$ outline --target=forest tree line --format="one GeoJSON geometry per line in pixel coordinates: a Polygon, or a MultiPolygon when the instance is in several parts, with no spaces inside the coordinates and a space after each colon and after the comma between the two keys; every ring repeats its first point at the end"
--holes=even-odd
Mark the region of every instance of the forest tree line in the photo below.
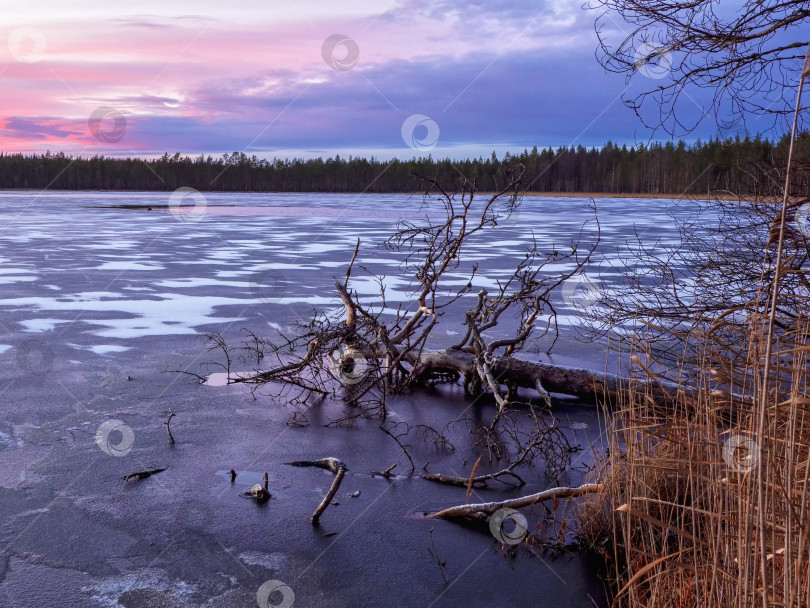
{"type": "MultiPolygon", "coordinates": [[[[443,184],[453,184],[464,178],[475,183],[479,191],[495,191],[506,179],[512,167],[520,162],[526,169],[524,184],[527,191],[571,193],[584,192],[703,195],[727,191],[739,194],[762,194],[772,192],[786,163],[789,136],[776,141],[757,138],[698,141],[693,144],[667,142],[632,146],[619,146],[609,142],[600,148],[568,147],[525,150],[520,154],[457,161],[430,157],[386,161],[356,157],[319,159],[266,160],[236,152],[221,157],[168,155],[151,159],[103,157],[74,157],[59,153],[34,154],[0,153],[0,189],[113,190],[171,191],[184,186],[202,191],[287,192],[411,192],[415,189],[414,174],[435,177],[443,184]]],[[[797,162],[792,181],[797,192],[810,193],[810,133],[804,132],[798,137],[797,162]]]]}

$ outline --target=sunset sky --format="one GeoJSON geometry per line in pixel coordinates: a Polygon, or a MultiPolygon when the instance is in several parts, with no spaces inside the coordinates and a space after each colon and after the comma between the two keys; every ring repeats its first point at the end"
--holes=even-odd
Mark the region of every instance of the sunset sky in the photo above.
{"type": "MultiPolygon", "coordinates": [[[[0,69],[4,92],[0,106],[0,150],[11,151],[143,156],[170,153],[218,155],[236,150],[261,157],[349,155],[408,158],[424,153],[455,158],[548,146],[646,142],[651,135],[620,98],[652,83],[637,79],[628,86],[623,75],[606,74],[594,57],[597,41],[592,27],[597,14],[582,9],[580,0],[521,2],[501,0],[298,1],[274,0],[143,0],[117,3],[92,0],[39,0],[35,3],[8,3],[4,8],[0,69]],[[88,121],[96,115],[95,136],[88,121]]],[[[628,29],[624,23],[608,20],[606,33],[618,37],[628,29]]],[[[714,136],[717,130],[708,124],[689,138],[714,136]]],[[[701,113],[707,96],[694,94],[694,112],[701,113]]]]}

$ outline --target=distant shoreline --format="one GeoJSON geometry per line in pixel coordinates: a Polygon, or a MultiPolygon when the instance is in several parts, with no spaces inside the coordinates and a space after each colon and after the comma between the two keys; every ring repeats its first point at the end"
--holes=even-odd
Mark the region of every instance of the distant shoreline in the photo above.
{"type": "MultiPolygon", "coordinates": [[[[716,193],[700,195],[695,194],[649,193],[643,193],[575,192],[541,192],[530,191],[522,193],[522,196],[537,198],[587,198],[604,199],[625,198],[648,199],[687,200],[721,200],[725,201],[746,200],[751,200],[753,195],[732,195],[728,193],[716,193]]],[[[391,195],[396,194],[421,196],[422,192],[393,191],[389,192],[335,192],[313,191],[269,191],[263,192],[234,190],[230,191],[216,190],[204,190],[203,194],[290,194],[313,195],[318,194],[369,195],[391,195]]],[[[97,190],[51,189],[46,190],[38,189],[0,189],[0,193],[49,193],[53,194],[68,193],[108,193],[115,194],[136,193],[171,194],[170,190],[97,190]]],[[[492,196],[494,192],[477,191],[475,196],[492,196]]],[[[765,197],[764,201],[774,197],[765,197]]]]}
{"type": "Polygon", "coordinates": [[[580,193],[564,192],[557,193],[553,192],[527,192],[522,195],[529,197],[551,198],[555,197],[568,198],[625,198],[648,199],[691,200],[713,200],[717,199],[726,201],[743,200],[748,200],[752,197],[749,195],[733,195],[726,193],[707,194],[703,195],[691,194],[677,194],[667,193],[661,194],[639,193],[616,193],[594,192],[584,192],[580,193]]]}
{"type": "MultiPolygon", "coordinates": [[[[301,159],[263,159],[240,152],[222,155],[193,157],[167,153],[158,158],[78,157],[50,153],[29,155],[0,153],[0,189],[104,190],[121,191],[173,191],[191,188],[202,192],[305,193],[414,193],[432,185],[454,190],[464,183],[473,184],[481,193],[497,191],[514,181],[538,197],[660,198],[678,200],[683,198],[741,200],[730,192],[746,192],[742,200],[753,198],[755,192],[778,196],[781,187],[767,176],[785,166],[789,136],[776,142],[745,139],[712,140],[692,145],[671,142],[629,147],[607,143],[601,148],[568,147],[525,150],[521,154],[452,160],[421,156],[407,160],[348,157],[301,159]],[[707,192],[722,193],[717,198],[707,192]]],[[[797,166],[794,176],[797,184],[807,183],[810,172],[797,166]]],[[[810,152],[803,142],[795,151],[799,154],[810,152]]],[[[796,141],[810,142],[807,136],[796,141]]]]}

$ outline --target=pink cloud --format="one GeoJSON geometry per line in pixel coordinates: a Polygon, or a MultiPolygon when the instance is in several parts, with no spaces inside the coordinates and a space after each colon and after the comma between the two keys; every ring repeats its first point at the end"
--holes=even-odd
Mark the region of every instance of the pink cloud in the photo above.
{"type": "MultiPolygon", "coordinates": [[[[128,134],[117,149],[120,154],[171,147],[182,141],[182,129],[207,146],[213,145],[196,130],[217,124],[244,125],[244,141],[268,122],[305,129],[336,132],[342,129],[341,121],[366,109],[389,111],[422,87],[418,81],[387,82],[386,92],[374,89],[385,76],[385,66],[401,65],[450,66],[463,57],[480,56],[481,74],[501,55],[570,45],[585,34],[580,23],[567,23],[553,6],[527,4],[433,2],[411,0],[369,15],[369,4],[348,2],[342,15],[330,3],[331,17],[320,18],[313,12],[300,16],[289,6],[281,18],[262,2],[247,0],[238,12],[223,17],[221,7],[209,8],[210,14],[173,18],[158,0],[145,0],[144,4],[160,15],[132,16],[110,4],[100,8],[97,17],[92,2],[80,1],[74,14],[64,11],[65,19],[32,21],[31,26],[41,33],[47,46],[38,62],[19,62],[10,51],[0,55],[0,77],[5,91],[0,107],[2,149],[96,151],[99,143],[87,133],[87,119],[99,106],[111,106],[129,118],[128,134]],[[355,68],[349,71],[332,70],[321,56],[323,40],[334,33],[344,33],[356,42],[360,54],[355,68]],[[136,127],[161,124],[145,133],[136,127]]],[[[16,23],[0,31],[0,41],[18,27],[30,24],[16,23]]],[[[420,74],[409,71],[409,78],[418,80],[420,74]]]]}

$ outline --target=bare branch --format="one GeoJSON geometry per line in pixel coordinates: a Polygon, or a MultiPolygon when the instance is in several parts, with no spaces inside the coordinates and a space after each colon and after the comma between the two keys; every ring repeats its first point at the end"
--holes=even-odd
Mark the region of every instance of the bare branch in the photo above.
{"type": "Polygon", "coordinates": [[[466,518],[484,520],[500,509],[506,508],[517,509],[553,499],[575,497],[590,493],[600,493],[606,488],[601,484],[584,484],[577,487],[557,487],[523,497],[496,502],[482,503],[454,506],[425,516],[432,519],[451,518],[466,518]]]}

